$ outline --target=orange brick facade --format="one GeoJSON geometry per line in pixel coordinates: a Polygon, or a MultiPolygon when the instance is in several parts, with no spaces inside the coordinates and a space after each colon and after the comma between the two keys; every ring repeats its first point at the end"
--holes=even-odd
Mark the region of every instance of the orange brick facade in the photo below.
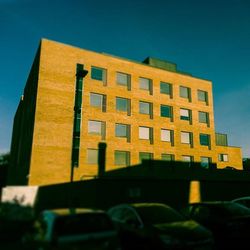
{"type": "Polygon", "coordinates": [[[212,162],[217,163],[217,167],[233,166],[238,169],[242,169],[242,162],[241,149],[237,147],[217,146],[216,144],[213,107],[212,82],[207,80],[197,78],[177,71],[165,70],[143,63],[135,62],[101,53],[94,52],[43,39],[40,48],[38,72],[38,80],[32,84],[37,86],[37,91],[31,94],[36,96],[33,128],[32,145],[30,152],[30,157],[28,185],[41,185],[55,183],[66,182],[70,181],[74,111],[76,76],[76,65],[81,63],[88,72],[83,81],[81,128],[79,154],[79,166],[74,169],[74,180],[80,180],[97,174],[97,164],[89,164],[87,149],[97,149],[98,143],[102,141],[107,143],[106,170],[116,169],[122,167],[115,164],[115,151],[124,151],[129,153],[129,165],[139,164],[139,152],[145,152],[152,153],[154,159],[161,159],[163,154],[171,154],[177,162],[183,160],[183,156],[191,156],[192,161],[199,162],[202,157],[207,157],[212,162]],[[106,96],[106,108],[105,112],[98,107],[90,106],[90,92],[106,96]],[[105,136],[88,133],[88,121],[99,121],[104,122],[105,136]],[[116,136],[115,127],[117,123],[130,125],[130,140],[116,136]],[[130,99],[130,115],[122,111],[117,111],[116,104],[116,97],[130,99]],[[93,66],[106,70],[106,84],[91,77],[91,70],[93,66]],[[131,89],[117,84],[117,72],[128,74],[130,78],[131,89]],[[139,126],[152,128],[152,141],[139,138],[139,126]],[[150,103],[152,108],[152,117],[140,113],[140,101],[150,103]],[[150,79],[152,84],[151,92],[140,88],[139,77],[150,79]],[[172,95],[162,94],[160,90],[160,82],[170,83],[172,87],[172,95]],[[172,130],[172,142],[161,141],[161,129],[172,130]],[[161,105],[166,105],[172,107],[172,119],[161,115],[161,105]],[[188,144],[181,142],[181,132],[189,132],[192,136],[192,143],[188,144]],[[184,98],[180,96],[180,85],[190,89],[190,98],[184,98]],[[209,116],[209,123],[203,123],[199,122],[199,112],[206,112],[209,116]],[[180,119],[180,109],[190,110],[190,120],[180,119]],[[209,145],[201,145],[200,134],[210,135],[209,145]],[[207,93],[207,103],[198,99],[198,89],[207,93]],[[219,154],[228,155],[225,161],[219,161],[219,154]]]}

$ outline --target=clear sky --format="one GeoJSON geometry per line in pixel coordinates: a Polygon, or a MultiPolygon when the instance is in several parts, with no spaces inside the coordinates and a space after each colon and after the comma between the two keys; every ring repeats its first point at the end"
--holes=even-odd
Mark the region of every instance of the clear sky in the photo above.
{"type": "Polygon", "coordinates": [[[113,0],[0,0],[0,153],[9,151],[11,138],[13,119],[19,100],[24,88],[40,39],[45,38],[99,52],[104,52],[142,62],[148,55],[177,63],[179,70],[191,73],[195,76],[211,80],[213,84],[213,91],[216,132],[227,133],[230,146],[242,146],[243,157],[250,157],[250,0],[129,0],[123,1],[113,0]]]}

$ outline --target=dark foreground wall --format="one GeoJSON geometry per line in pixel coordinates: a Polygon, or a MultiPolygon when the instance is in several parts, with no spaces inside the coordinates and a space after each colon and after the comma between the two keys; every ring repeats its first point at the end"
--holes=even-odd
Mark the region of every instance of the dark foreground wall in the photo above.
{"type": "Polygon", "coordinates": [[[176,208],[180,208],[188,203],[191,196],[197,195],[196,199],[207,200],[230,200],[240,196],[250,196],[250,172],[246,171],[228,170],[214,170],[190,168],[183,167],[177,168],[171,168],[159,166],[144,166],[140,165],[106,173],[102,178],[98,178],[91,180],[47,186],[43,186],[39,188],[36,206],[38,210],[46,208],[67,207],[71,206],[76,207],[94,207],[104,209],[119,203],[132,202],[161,202],[169,204],[176,208]],[[197,186],[199,190],[191,190],[191,185],[194,181],[200,185],[197,186]]]}

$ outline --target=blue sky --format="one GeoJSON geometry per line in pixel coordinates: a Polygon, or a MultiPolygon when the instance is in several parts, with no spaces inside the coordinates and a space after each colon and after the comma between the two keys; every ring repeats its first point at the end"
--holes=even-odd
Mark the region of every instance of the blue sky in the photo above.
{"type": "Polygon", "coordinates": [[[177,63],[179,70],[189,72],[195,76],[211,80],[213,84],[213,90],[216,132],[228,133],[229,144],[233,146],[242,146],[243,157],[250,157],[250,31],[250,0],[129,0],[125,1],[113,0],[45,0],[41,1],[33,0],[0,0],[0,153],[9,151],[11,138],[13,119],[20,97],[22,93],[37,49],[41,38],[46,38],[83,48],[99,52],[104,52],[134,60],[141,61],[148,56],[156,57],[177,63]]]}

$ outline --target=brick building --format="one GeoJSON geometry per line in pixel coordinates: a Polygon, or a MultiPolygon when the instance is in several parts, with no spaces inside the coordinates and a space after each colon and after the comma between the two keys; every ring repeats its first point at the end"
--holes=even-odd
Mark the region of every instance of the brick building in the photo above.
{"type": "Polygon", "coordinates": [[[8,180],[9,184],[34,185],[41,185],[81,180],[87,176],[97,175],[97,150],[99,142],[107,142],[106,160],[107,170],[117,169],[129,165],[135,165],[143,159],[156,159],[201,162],[201,167],[207,167],[211,162],[216,163],[218,168],[232,166],[238,169],[242,169],[241,148],[228,146],[227,135],[215,133],[212,88],[212,81],[195,77],[190,74],[178,71],[176,64],[149,57],[142,62],[137,62],[102,53],[98,53],[48,40],[43,39],[40,44],[21,99],[14,120],[11,150],[11,166],[8,180]]]}

